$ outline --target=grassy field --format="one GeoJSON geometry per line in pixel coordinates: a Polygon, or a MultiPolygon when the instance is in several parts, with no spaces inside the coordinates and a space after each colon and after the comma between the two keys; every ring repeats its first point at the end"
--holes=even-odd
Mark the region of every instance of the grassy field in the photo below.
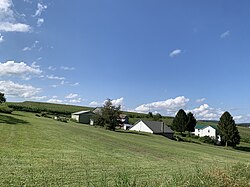
{"type": "Polygon", "coordinates": [[[121,131],[113,132],[91,126],[78,124],[73,122],[65,123],[56,121],[49,118],[36,117],[34,113],[20,112],[13,112],[13,114],[0,114],[0,186],[212,186],[216,184],[226,184],[244,186],[250,185],[250,145],[244,142],[238,150],[197,143],[178,142],[170,140],[158,135],[142,134],[121,131]]]}

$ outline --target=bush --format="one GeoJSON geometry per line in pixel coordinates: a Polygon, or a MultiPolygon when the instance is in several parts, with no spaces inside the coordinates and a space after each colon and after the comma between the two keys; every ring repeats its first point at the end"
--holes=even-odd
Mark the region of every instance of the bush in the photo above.
{"type": "Polygon", "coordinates": [[[212,144],[216,144],[216,141],[210,137],[209,136],[205,136],[203,137],[199,137],[199,140],[204,143],[212,144]]]}
{"type": "Polygon", "coordinates": [[[50,117],[46,112],[42,112],[41,115],[43,117],[50,118],[50,117]]]}
{"type": "Polygon", "coordinates": [[[58,121],[67,123],[68,122],[67,118],[63,117],[58,117],[56,120],[58,121]]]}
{"type": "Polygon", "coordinates": [[[13,111],[13,109],[9,108],[7,105],[3,104],[1,105],[0,106],[0,113],[4,113],[11,114],[13,111]]]}
{"type": "Polygon", "coordinates": [[[35,114],[35,116],[40,117],[42,117],[38,114],[35,114]]]}

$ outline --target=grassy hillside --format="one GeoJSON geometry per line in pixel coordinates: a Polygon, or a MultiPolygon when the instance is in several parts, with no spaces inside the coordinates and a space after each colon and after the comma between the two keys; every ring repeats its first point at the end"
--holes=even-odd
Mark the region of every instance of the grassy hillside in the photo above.
{"type": "Polygon", "coordinates": [[[38,102],[26,101],[24,102],[8,102],[7,105],[15,110],[21,111],[36,112],[47,112],[55,114],[61,114],[70,115],[71,113],[83,110],[91,110],[94,108],[88,107],[71,105],[59,104],[50,103],[38,102]]]}
{"type": "Polygon", "coordinates": [[[158,135],[144,134],[140,134],[122,131],[116,132],[107,131],[103,129],[71,122],[67,123],[60,122],[47,118],[36,117],[34,113],[20,112],[14,112],[12,115],[8,114],[0,114],[0,186],[115,186],[190,186],[214,186],[211,184],[218,184],[222,186],[232,186],[236,184],[240,186],[248,186],[250,177],[250,148],[249,144],[243,144],[240,150],[229,149],[208,145],[173,141],[158,135]]]}

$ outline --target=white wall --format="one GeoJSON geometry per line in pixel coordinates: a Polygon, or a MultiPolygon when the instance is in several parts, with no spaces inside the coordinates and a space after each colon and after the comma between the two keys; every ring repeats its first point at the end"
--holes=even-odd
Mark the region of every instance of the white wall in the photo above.
{"type": "Polygon", "coordinates": [[[216,139],[216,130],[210,126],[207,127],[202,129],[195,129],[194,135],[195,134],[196,136],[205,137],[203,136],[208,136],[214,139],[216,139]]]}
{"type": "Polygon", "coordinates": [[[79,115],[75,115],[73,114],[72,113],[71,118],[77,121],[79,121],[79,115]]]}
{"type": "Polygon", "coordinates": [[[149,128],[141,121],[139,122],[131,128],[128,130],[131,130],[143,132],[153,133],[153,131],[149,128]]]}

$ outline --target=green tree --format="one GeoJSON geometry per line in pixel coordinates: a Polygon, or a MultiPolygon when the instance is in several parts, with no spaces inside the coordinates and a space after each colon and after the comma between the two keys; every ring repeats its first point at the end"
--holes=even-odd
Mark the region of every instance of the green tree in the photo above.
{"type": "Polygon", "coordinates": [[[187,118],[187,116],[184,110],[182,109],[180,109],[176,115],[173,121],[172,126],[173,130],[178,131],[176,132],[181,132],[181,134],[186,130],[187,118]]]}
{"type": "Polygon", "coordinates": [[[117,107],[113,105],[111,99],[107,99],[102,109],[101,114],[102,118],[103,118],[105,125],[105,127],[109,130],[115,130],[115,128],[119,123],[118,118],[119,120],[119,115],[121,114],[120,110],[120,106],[117,107]]]}
{"type": "Polygon", "coordinates": [[[149,112],[147,116],[147,118],[153,118],[153,113],[151,112],[149,112]]]}
{"type": "Polygon", "coordinates": [[[226,111],[227,112],[223,113],[218,124],[218,128],[220,132],[222,142],[224,142],[226,146],[231,146],[235,147],[236,145],[240,143],[240,136],[234,120],[230,113],[226,111]]]}
{"type": "Polygon", "coordinates": [[[190,134],[190,132],[194,132],[195,131],[195,127],[197,122],[194,116],[193,117],[193,113],[189,112],[187,115],[187,120],[186,129],[190,134]]]}
{"type": "Polygon", "coordinates": [[[154,115],[153,118],[155,121],[160,121],[160,120],[162,117],[160,113],[158,113],[154,115]]]}
{"type": "Polygon", "coordinates": [[[6,102],[6,97],[5,99],[4,93],[1,93],[0,91],[0,104],[6,102]]]}

